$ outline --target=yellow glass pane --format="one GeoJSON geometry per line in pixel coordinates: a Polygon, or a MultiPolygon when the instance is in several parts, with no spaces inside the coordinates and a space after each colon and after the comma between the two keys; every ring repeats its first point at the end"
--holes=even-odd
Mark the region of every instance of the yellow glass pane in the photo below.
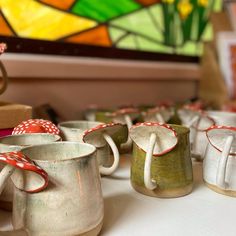
{"type": "Polygon", "coordinates": [[[3,13],[12,27],[19,36],[23,37],[39,39],[51,40],[55,40],[72,34],[78,32],[91,28],[97,25],[97,22],[92,20],[70,14],[47,6],[43,4],[33,0],[23,0],[19,1],[13,0],[0,0],[0,7],[3,13]]]}

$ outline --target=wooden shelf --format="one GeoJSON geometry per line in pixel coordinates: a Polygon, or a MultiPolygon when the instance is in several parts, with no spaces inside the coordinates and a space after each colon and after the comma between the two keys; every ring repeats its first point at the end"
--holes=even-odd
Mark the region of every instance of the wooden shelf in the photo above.
{"type": "Polygon", "coordinates": [[[0,57],[8,72],[9,77],[20,78],[32,78],[51,79],[49,78],[63,79],[67,78],[74,79],[110,80],[114,79],[125,80],[129,79],[132,80],[193,80],[199,80],[200,76],[200,65],[197,63],[180,63],[141,61],[121,60],[101,59],[85,58],[75,58],[71,57],[34,55],[6,53],[0,57]]]}

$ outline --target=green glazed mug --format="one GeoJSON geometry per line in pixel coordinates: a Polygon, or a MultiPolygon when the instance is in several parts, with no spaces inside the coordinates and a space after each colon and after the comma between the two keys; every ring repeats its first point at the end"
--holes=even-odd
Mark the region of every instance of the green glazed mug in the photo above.
{"type": "Polygon", "coordinates": [[[156,123],[146,122],[133,126],[130,130],[130,135],[133,142],[133,153],[131,163],[131,184],[136,191],[149,196],[167,198],[184,196],[188,194],[192,191],[193,183],[193,175],[191,158],[190,153],[189,129],[183,126],[177,125],[171,125],[156,123]]]}

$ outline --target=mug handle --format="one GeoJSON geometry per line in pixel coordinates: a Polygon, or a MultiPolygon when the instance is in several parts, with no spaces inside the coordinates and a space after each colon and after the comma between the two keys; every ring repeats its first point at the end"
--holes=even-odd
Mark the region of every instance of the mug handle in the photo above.
{"type": "Polygon", "coordinates": [[[112,166],[110,167],[99,166],[99,170],[101,174],[106,175],[110,175],[117,169],[119,165],[119,161],[120,157],[118,149],[112,138],[107,134],[105,133],[103,133],[103,136],[106,141],[109,145],[113,153],[114,159],[112,166]]]}
{"type": "Polygon", "coordinates": [[[1,88],[0,89],[0,94],[1,94],[7,89],[8,81],[8,77],[7,72],[2,62],[0,60],[0,70],[2,74],[2,78],[3,84],[1,88]]]}
{"type": "Polygon", "coordinates": [[[146,188],[150,190],[154,190],[157,186],[156,182],[155,181],[151,179],[151,165],[153,153],[154,148],[157,137],[155,133],[152,133],[149,139],[149,143],[146,155],[144,169],[144,183],[146,188]]]}
{"type": "Polygon", "coordinates": [[[162,123],[166,123],[162,115],[158,112],[158,113],[155,114],[157,121],[158,122],[162,123]]]}
{"type": "Polygon", "coordinates": [[[224,148],[221,155],[220,160],[219,159],[218,164],[216,178],[216,185],[221,188],[225,189],[226,187],[225,177],[226,175],[226,167],[229,155],[230,155],[230,151],[234,137],[232,136],[228,136],[230,137],[227,137],[224,148]]]}
{"type": "MultiPolygon", "coordinates": [[[[125,123],[127,124],[128,130],[132,127],[133,123],[131,118],[130,115],[126,114],[124,115],[125,123]]],[[[130,136],[128,136],[128,139],[126,143],[123,143],[121,144],[121,148],[128,149],[132,146],[132,138],[131,140],[130,136]]]]}

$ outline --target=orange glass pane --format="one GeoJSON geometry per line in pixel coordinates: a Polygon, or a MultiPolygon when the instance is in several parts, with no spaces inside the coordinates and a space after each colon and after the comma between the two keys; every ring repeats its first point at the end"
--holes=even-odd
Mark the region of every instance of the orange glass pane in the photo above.
{"type": "Polygon", "coordinates": [[[0,14],[0,35],[10,36],[14,35],[14,34],[6,22],[3,16],[0,14]]]}
{"type": "Polygon", "coordinates": [[[160,2],[162,0],[137,0],[135,1],[145,6],[152,5],[152,4],[160,2]]]}
{"type": "Polygon", "coordinates": [[[75,1],[76,0],[40,0],[40,2],[45,3],[45,4],[53,6],[53,7],[58,8],[64,10],[68,10],[75,1]]]}
{"type": "Polygon", "coordinates": [[[108,27],[101,25],[103,26],[100,26],[82,33],[66,38],[64,41],[68,42],[77,43],[87,44],[101,46],[106,46],[108,47],[112,45],[107,28],[108,27]]]}

